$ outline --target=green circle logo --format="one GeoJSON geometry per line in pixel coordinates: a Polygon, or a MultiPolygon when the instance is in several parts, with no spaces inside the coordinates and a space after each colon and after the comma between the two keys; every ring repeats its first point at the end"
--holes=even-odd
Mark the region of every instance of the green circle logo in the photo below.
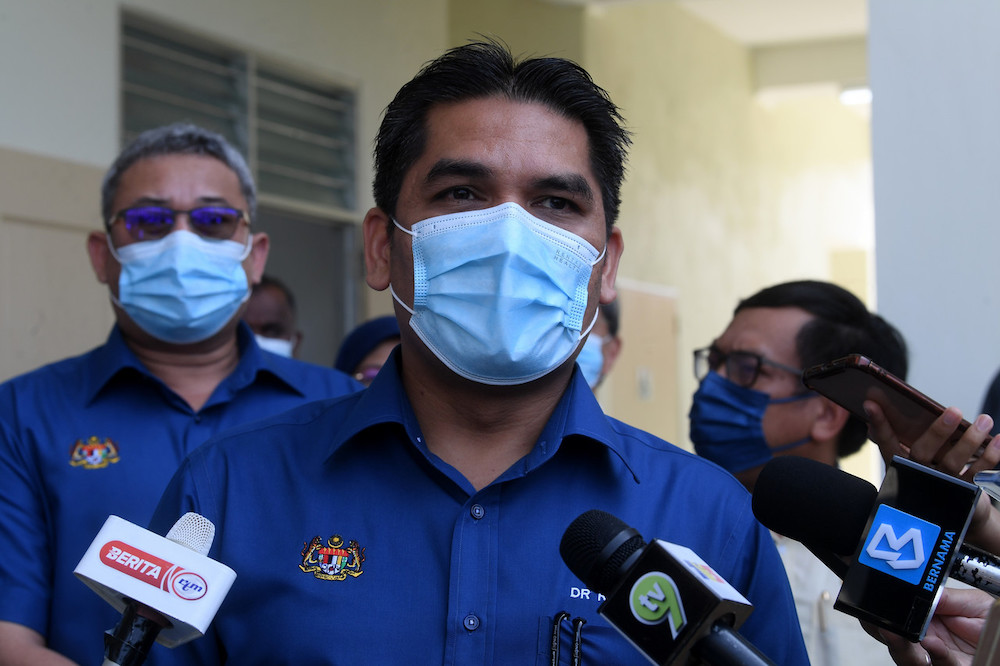
{"type": "Polygon", "coordinates": [[[629,605],[634,618],[645,625],[657,625],[669,619],[672,633],[675,637],[685,623],[685,615],[677,588],[672,578],[661,572],[654,571],[643,575],[632,586],[629,597],[629,605]]]}

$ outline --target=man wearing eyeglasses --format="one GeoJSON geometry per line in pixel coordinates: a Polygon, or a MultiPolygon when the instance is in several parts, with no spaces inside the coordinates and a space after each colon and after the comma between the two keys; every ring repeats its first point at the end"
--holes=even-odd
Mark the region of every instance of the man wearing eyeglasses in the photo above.
{"type": "MultiPolygon", "coordinates": [[[[831,283],[798,280],[769,287],[740,302],[728,327],[709,347],[694,352],[695,373],[700,382],[690,413],[690,436],[698,454],[725,467],[751,491],[762,466],[774,456],[798,455],[836,466],[840,459],[859,450],[867,437],[867,424],[835,403],[805,388],[801,381],[802,369],[853,353],[865,355],[903,379],[907,370],[906,344],[898,331],[849,292],[831,283]]],[[[798,542],[773,535],[789,577],[811,664],[818,666],[892,664],[886,648],[871,638],[854,618],[832,609],[841,581],[798,542]]]]}
{"type": "Polygon", "coordinates": [[[105,230],[90,233],[87,246],[97,280],[107,285],[117,322],[105,344],[86,354],[53,364],[0,384],[0,663],[50,664],[101,663],[104,631],[114,626],[120,615],[73,576],[73,569],[109,514],[145,525],[161,492],[184,456],[215,433],[314,400],[345,394],[361,387],[343,373],[260,351],[249,328],[239,322],[252,285],[260,280],[268,253],[268,236],[253,230],[256,190],[246,162],[222,137],[191,125],[175,125],[147,131],[125,148],[105,176],[101,194],[105,230]]]}

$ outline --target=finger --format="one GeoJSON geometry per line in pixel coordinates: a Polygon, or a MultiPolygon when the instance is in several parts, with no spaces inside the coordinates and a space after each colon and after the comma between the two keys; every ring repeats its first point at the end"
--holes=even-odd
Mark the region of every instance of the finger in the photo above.
{"type": "Polygon", "coordinates": [[[929,661],[927,662],[933,666],[964,666],[971,663],[971,648],[961,649],[949,645],[937,637],[928,636],[920,643],[925,650],[929,661]]]}
{"type": "MultiPolygon", "coordinates": [[[[933,466],[942,460],[947,450],[945,446],[949,439],[955,432],[962,419],[961,411],[954,407],[948,407],[917,440],[910,445],[910,458],[916,462],[929,466],[933,466]]],[[[961,467],[952,472],[948,472],[956,475],[961,472],[961,467]]],[[[968,455],[964,460],[968,461],[968,455]]]]}
{"type": "Polygon", "coordinates": [[[974,461],[966,470],[962,476],[963,479],[970,482],[974,481],[975,474],[981,471],[997,469],[1000,464],[1000,434],[991,439],[979,458],[974,461]]]}
{"type": "Polygon", "coordinates": [[[879,448],[881,454],[887,465],[894,455],[905,455],[898,437],[886,418],[881,408],[876,402],[868,400],[863,402],[863,408],[868,418],[868,436],[879,448]]]}
{"type": "Polygon", "coordinates": [[[880,630],[879,632],[888,649],[889,654],[895,664],[899,666],[926,666],[931,664],[930,657],[925,649],[919,644],[912,643],[902,637],[885,630],[880,630]]]}
{"type": "Polygon", "coordinates": [[[970,425],[960,439],[941,456],[937,466],[940,470],[952,475],[964,478],[970,464],[975,464],[981,445],[990,439],[990,431],[993,426],[993,419],[988,415],[982,414],[970,425]]]}

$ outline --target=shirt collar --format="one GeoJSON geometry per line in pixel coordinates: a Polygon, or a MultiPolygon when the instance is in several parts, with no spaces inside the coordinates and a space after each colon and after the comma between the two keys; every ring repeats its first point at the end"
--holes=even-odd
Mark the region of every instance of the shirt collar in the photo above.
{"type": "MultiPolygon", "coordinates": [[[[234,392],[254,382],[260,374],[272,377],[300,395],[305,395],[297,385],[294,363],[272,354],[264,354],[257,345],[251,330],[245,322],[240,321],[237,328],[237,345],[240,358],[237,366],[225,381],[231,383],[234,392]]],[[[127,345],[117,323],[112,329],[105,344],[94,351],[94,363],[90,365],[84,378],[85,390],[88,404],[94,401],[105,387],[121,374],[138,373],[155,381],[159,381],[142,363],[127,345]]]]}
{"type": "MultiPolygon", "coordinates": [[[[568,387],[557,404],[534,448],[523,461],[525,472],[541,464],[553,456],[561,446],[574,446],[576,438],[583,438],[604,446],[620,459],[634,479],[639,483],[639,476],[619,433],[614,426],[615,421],[605,415],[577,365],[568,387]]],[[[393,423],[401,425],[413,443],[426,451],[423,442],[418,442],[421,431],[399,376],[401,349],[397,346],[371,385],[359,394],[358,403],[340,429],[333,437],[326,453],[326,459],[335,454],[342,446],[365,430],[382,424],[393,423]]]]}

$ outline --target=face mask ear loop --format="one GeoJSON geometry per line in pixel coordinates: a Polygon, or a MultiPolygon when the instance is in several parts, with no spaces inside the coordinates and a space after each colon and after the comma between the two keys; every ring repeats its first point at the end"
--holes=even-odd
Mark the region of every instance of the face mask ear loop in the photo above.
{"type": "Polygon", "coordinates": [[[592,262],[591,266],[595,266],[605,257],[607,249],[607,245],[606,243],[598,257],[592,262]]]}
{"type": "Polygon", "coordinates": [[[242,255],[239,260],[242,263],[248,257],[252,250],[253,244],[253,239],[254,235],[251,231],[248,235],[244,251],[242,255]]]}
{"type": "Polygon", "coordinates": [[[415,310],[406,305],[397,295],[394,290],[391,283],[389,287],[392,298],[408,312],[412,315],[411,316],[415,315],[415,310]]]}
{"type": "MultiPolygon", "coordinates": [[[[393,286],[390,284],[389,288],[392,298],[398,303],[412,316],[416,314],[415,310],[406,305],[398,296],[394,290],[393,286]]],[[[393,217],[390,218],[395,226],[403,232],[414,237],[415,234],[398,223],[398,221],[393,217]]]]}
{"type": "Polygon", "coordinates": [[[111,254],[120,265],[122,263],[121,259],[113,245],[111,239],[111,232],[109,227],[106,233],[106,241],[111,254]]]}
{"type": "Polygon", "coordinates": [[[403,232],[409,235],[414,236],[414,232],[405,228],[401,225],[400,225],[396,219],[391,217],[390,218],[395,226],[403,232]]]}

